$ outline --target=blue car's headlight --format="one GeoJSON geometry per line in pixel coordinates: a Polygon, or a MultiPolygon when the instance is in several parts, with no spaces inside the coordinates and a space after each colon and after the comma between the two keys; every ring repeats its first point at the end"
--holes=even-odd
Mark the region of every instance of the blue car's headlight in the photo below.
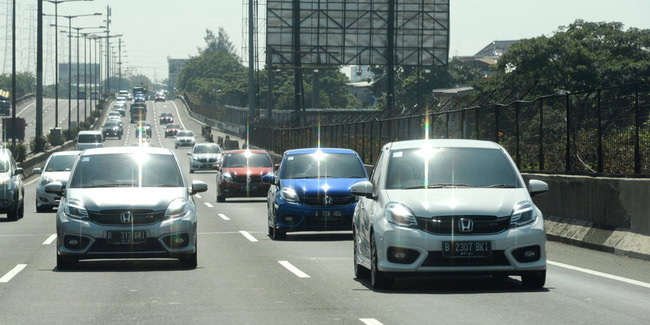
{"type": "Polygon", "coordinates": [[[511,214],[511,227],[517,227],[525,225],[531,223],[535,221],[537,216],[535,208],[532,202],[528,201],[523,201],[515,205],[511,214]]]}
{"type": "Polygon", "coordinates": [[[83,202],[77,199],[69,199],[66,203],[64,210],[64,214],[69,217],[77,219],[83,219],[88,218],[88,213],[83,202]]]}
{"type": "Polygon", "coordinates": [[[414,214],[409,208],[404,205],[400,203],[394,202],[389,202],[386,206],[384,210],[385,216],[387,220],[391,223],[401,226],[408,227],[417,227],[417,222],[415,218],[414,214]]]}
{"type": "Polygon", "coordinates": [[[287,187],[281,189],[280,193],[280,197],[285,200],[291,202],[298,202],[299,198],[296,191],[293,188],[287,187]]]}
{"type": "Polygon", "coordinates": [[[190,208],[188,202],[183,198],[177,198],[170,202],[168,205],[164,215],[166,219],[171,219],[184,217],[189,212],[190,208]]]}

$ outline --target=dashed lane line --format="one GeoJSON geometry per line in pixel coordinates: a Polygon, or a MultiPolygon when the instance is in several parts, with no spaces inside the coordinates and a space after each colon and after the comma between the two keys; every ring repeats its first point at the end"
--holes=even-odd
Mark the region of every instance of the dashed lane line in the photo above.
{"type": "Polygon", "coordinates": [[[365,324],[368,325],[383,325],[382,323],[377,320],[373,318],[360,318],[359,320],[365,324]]]}
{"type": "Polygon", "coordinates": [[[249,233],[246,231],[240,231],[241,234],[250,241],[253,242],[258,242],[258,240],[249,233]]]}
{"type": "Polygon", "coordinates": [[[42,243],[44,245],[49,245],[56,240],[57,236],[57,234],[52,234],[47,240],[42,243]]]}
{"type": "Polygon", "coordinates": [[[559,267],[593,275],[609,279],[626,283],[647,288],[650,288],[650,283],[635,280],[613,275],[588,269],[578,267],[570,265],[552,261],[547,260],[547,264],[553,265],[559,267]]]}
{"type": "Polygon", "coordinates": [[[294,274],[300,278],[310,278],[310,276],[300,270],[287,261],[278,261],[281,265],[294,274]]]}
{"type": "Polygon", "coordinates": [[[227,221],[232,220],[225,215],[223,214],[218,214],[218,216],[222,218],[223,220],[227,221]]]}
{"type": "Polygon", "coordinates": [[[18,264],[16,267],[6,274],[1,278],[0,279],[0,283],[7,283],[27,266],[27,264],[18,264]]]}
{"type": "Polygon", "coordinates": [[[208,202],[204,202],[205,205],[210,208],[213,208],[213,205],[212,204],[208,202]]]}

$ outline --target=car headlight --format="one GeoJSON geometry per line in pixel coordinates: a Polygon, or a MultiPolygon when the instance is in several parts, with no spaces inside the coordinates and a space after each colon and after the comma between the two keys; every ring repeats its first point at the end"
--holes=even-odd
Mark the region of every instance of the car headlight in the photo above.
{"type": "Polygon", "coordinates": [[[231,174],[227,172],[223,172],[221,176],[223,180],[229,181],[232,182],[233,180],[233,178],[231,174]]]}
{"type": "Polygon", "coordinates": [[[280,197],[285,200],[291,202],[298,202],[299,198],[297,193],[293,188],[287,187],[285,187],[281,189],[280,193],[280,197]]]}
{"type": "Polygon", "coordinates": [[[417,222],[415,218],[414,214],[409,208],[404,205],[400,203],[394,202],[389,202],[386,206],[384,210],[385,214],[385,218],[391,223],[401,226],[408,227],[417,227],[417,222]]]}
{"type": "Polygon", "coordinates": [[[525,225],[531,223],[535,221],[537,216],[536,214],[536,210],[532,202],[528,201],[523,201],[515,205],[511,214],[511,227],[517,227],[525,225]]]}
{"type": "Polygon", "coordinates": [[[165,211],[165,215],[164,215],[166,219],[172,219],[184,217],[189,211],[189,205],[186,199],[181,198],[177,198],[170,202],[167,207],[165,211]]]}
{"type": "Polygon", "coordinates": [[[69,217],[77,219],[83,219],[88,218],[88,213],[83,202],[77,199],[71,199],[66,202],[64,214],[69,217]]]}

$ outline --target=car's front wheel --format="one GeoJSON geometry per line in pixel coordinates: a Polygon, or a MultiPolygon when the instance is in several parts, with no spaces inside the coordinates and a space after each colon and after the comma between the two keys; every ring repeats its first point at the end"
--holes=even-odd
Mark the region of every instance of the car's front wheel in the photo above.
{"type": "Polygon", "coordinates": [[[60,270],[68,270],[73,268],[77,261],[78,260],[58,255],[57,256],[57,269],[60,270]]]}
{"type": "Polygon", "coordinates": [[[546,274],[546,270],[541,271],[528,271],[522,274],[521,278],[523,286],[528,289],[542,289],[545,283],[546,274]]]}
{"type": "Polygon", "coordinates": [[[273,223],[273,225],[270,230],[271,234],[270,234],[272,239],[275,240],[281,240],[286,238],[286,232],[279,230],[277,225],[277,221],[276,219],[273,223]]]}
{"type": "Polygon", "coordinates": [[[378,269],[378,258],[376,245],[374,235],[371,235],[370,243],[371,245],[371,269],[370,271],[371,285],[375,290],[388,288],[392,285],[393,279],[389,277],[383,272],[378,269]]]}

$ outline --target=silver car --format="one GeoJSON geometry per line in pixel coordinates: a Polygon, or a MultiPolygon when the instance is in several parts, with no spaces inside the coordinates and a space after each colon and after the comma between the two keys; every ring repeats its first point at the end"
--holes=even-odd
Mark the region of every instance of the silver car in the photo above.
{"type": "Polygon", "coordinates": [[[548,191],[548,184],[537,180],[530,180],[527,186],[513,161],[504,148],[494,142],[471,140],[443,140],[402,141],[386,144],[382,149],[369,181],[354,184],[349,191],[360,197],[353,216],[354,267],[356,278],[370,277],[373,289],[389,287],[395,277],[410,275],[462,275],[521,276],[524,287],[536,289],[544,286],[546,275],[545,232],[542,214],[530,197],[548,191]]]}
{"type": "Polygon", "coordinates": [[[43,168],[38,167],[33,169],[33,174],[40,174],[40,177],[36,185],[36,212],[44,212],[59,206],[60,196],[50,193],[45,193],[45,186],[51,182],[56,181],[60,182],[64,185],[66,185],[73,165],[76,161],[81,151],[63,151],[52,153],[47,160],[43,168]]]}
{"type": "Polygon", "coordinates": [[[201,143],[199,144],[195,144],[191,152],[188,152],[187,155],[190,156],[190,173],[193,173],[198,170],[211,170],[216,169],[215,165],[220,164],[222,157],[222,151],[219,145],[215,143],[201,143]]]}
{"type": "Polygon", "coordinates": [[[60,181],[46,184],[46,191],[62,196],[56,219],[57,243],[57,269],[71,268],[79,259],[131,258],[178,258],[184,268],[193,268],[197,267],[197,214],[193,195],[207,190],[207,183],[195,180],[189,185],[183,174],[177,158],[170,149],[145,147],[107,147],[84,150],[72,170],[68,184],[65,189],[60,181]]]}
{"type": "Polygon", "coordinates": [[[193,131],[189,130],[181,130],[179,131],[178,131],[175,137],[175,148],[186,146],[187,147],[192,147],[196,144],[196,139],[193,131]]]}

